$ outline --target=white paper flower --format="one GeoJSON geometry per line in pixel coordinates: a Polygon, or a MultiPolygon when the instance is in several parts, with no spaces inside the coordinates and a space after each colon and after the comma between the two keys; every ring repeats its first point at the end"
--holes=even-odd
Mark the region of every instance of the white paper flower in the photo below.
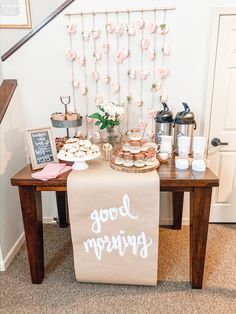
{"type": "Polygon", "coordinates": [[[167,24],[160,24],[158,27],[158,33],[162,35],[164,35],[168,33],[169,29],[169,28],[167,24]]]}
{"type": "Polygon", "coordinates": [[[148,139],[150,139],[150,140],[154,138],[154,132],[151,130],[147,130],[146,134],[148,139]]]}
{"type": "Polygon", "coordinates": [[[151,90],[152,92],[156,92],[160,90],[161,84],[158,82],[154,82],[152,85],[151,90]]]}
{"type": "Polygon", "coordinates": [[[170,48],[168,44],[166,42],[163,46],[162,51],[164,55],[170,55],[170,48]]]}
{"type": "Polygon", "coordinates": [[[115,28],[115,32],[118,36],[122,36],[123,34],[124,29],[124,25],[122,24],[117,24],[115,28]]]}
{"type": "Polygon", "coordinates": [[[98,106],[104,102],[104,100],[103,96],[99,95],[96,95],[95,102],[97,106],[98,106]]]}
{"type": "Polygon", "coordinates": [[[79,88],[80,84],[81,83],[77,80],[74,80],[72,83],[73,87],[75,88],[79,88]]]}
{"type": "Polygon", "coordinates": [[[108,74],[107,74],[102,77],[103,83],[104,81],[107,85],[109,82],[110,78],[108,74]]]}
{"type": "Polygon", "coordinates": [[[77,57],[77,61],[79,65],[84,66],[85,64],[85,56],[84,55],[80,55],[77,57]]]}
{"type": "Polygon", "coordinates": [[[143,69],[141,69],[139,73],[141,79],[143,79],[143,80],[147,78],[150,73],[147,71],[143,69]]]}
{"type": "Polygon", "coordinates": [[[101,58],[101,53],[99,51],[95,51],[93,54],[94,60],[96,64],[101,58]]]}
{"type": "Polygon", "coordinates": [[[150,39],[146,38],[141,41],[141,45],[142,49],[147,50],[150,44],[150,39]]]}
{"type": "Polygon", "coordinates": [[[160,96],[160,101],[163,102],[169,101],[168,100],[168,95],[164,93],[160,96]]]}
{"type": "Polygon", "coordinates": [[[141,18],[137,20],[137,28],[139,29],[143,29],[145,25],[145,23],[143,19],[141,18]]]}
{"type": "Polygon", "coordinates": [[[151,107],[153,108],[149,108],[147,109],[147,113],[149,117],[149,118],[153,119],[155,117],[156,113],[156,112],[155,108],[151,107]]]}
{"type": "Polygon", "coordinates": [[[144,103],[142,99],[138,99],[136,102],[136,103],[138,107],[142,107],[144,103]]]}
{"type": "Polygon", "coordinates": [[[92,32],[92,36],[94,39],[98,39],[100,35],[100,30],[99,29],[96,29],[92,30],[91,34],[92,32]]]}
{"type": "Polygon", "coordinates": [[[138,123],[139,128],[144,129],[146,128],[146,123],[143,119],[139,119],[139,125],[138,123]]]}
{"type": "Polygon", "coordinates": [[[159,77],[162,79],[166,77],[168,73],[168,69],[164,66],[162,66],[162,67],[158,69],[159,77]]]}
{"type": "Polygon", "coordinates": [[[136,70],[135,69],[132,69],[128,70],[128,74],[127,72],[128,76],[132,79],[135,79],[136,77],[136,70]]]}
{"type": "Polygon", "coordinates": [[[90,37],[90,33],[88,32],[82,32],[82,36],[85,41],[89,41],[90,37]]]}
{"type": "Polygon", "coordinates": [[[123,49],[119,51],[118,51],[116,55],[116,62],[118,63],[122,63],[126,57],[127,58],[129,55],[129,50],[127,49],[123,49]]]}
{"type": "Polygon", "coordinates": [[[106,29],[108,33],[112,33],[114,30],[114,26],[112,22],[108,22],[106,25],[106,29]]]}
{"type": "Polygon", "coordinates": [[[87,87],[83,86],[80,87],[80,91],[83,97],[84,96],[86,95],[88,91],[87,87]]]}

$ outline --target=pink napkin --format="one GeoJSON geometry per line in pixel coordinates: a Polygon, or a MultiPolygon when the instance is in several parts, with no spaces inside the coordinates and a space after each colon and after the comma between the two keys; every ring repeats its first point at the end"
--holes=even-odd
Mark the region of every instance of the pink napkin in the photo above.
{"type": "Polygon", "coordinates": [[[71,166],[66,166],[66,163],[48,163],[41,171],[34,173],[32,173],[32,177],[36,179],[46,181],[50,179],[55,178],[61,174],[71,169],[71,166]]]}

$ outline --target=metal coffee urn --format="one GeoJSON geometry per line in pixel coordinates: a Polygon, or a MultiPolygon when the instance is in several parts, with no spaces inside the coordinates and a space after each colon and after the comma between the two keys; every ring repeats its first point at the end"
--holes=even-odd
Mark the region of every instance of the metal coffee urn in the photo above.
{"type": "Polygon", "coordinates": [[[196,121],[195,121],[193,112],[191,112],[189,107],[187,103],[182,103],[184,107],[184,111],[178,112],[175,117],[174,122],[174,150],[177,151],[177,144],[178,146],[177,138],[180,136],[189,136],[191,139],[190,152],[188,153],[191,153],[192,149],[192,142],[193,132],[196,128],[196,121]]]}
{"type": "Polygon", "coordinates": [[[154,119],[156,123],[155,124],[155,141],[156,143],[160,143],[161,141],[161,135],[171,135],[173,123],[173,115],[171,111],[169,109],[167,104],[163,102],[162,104],[164,109],[160,111],[158,111],[154,119]]]}

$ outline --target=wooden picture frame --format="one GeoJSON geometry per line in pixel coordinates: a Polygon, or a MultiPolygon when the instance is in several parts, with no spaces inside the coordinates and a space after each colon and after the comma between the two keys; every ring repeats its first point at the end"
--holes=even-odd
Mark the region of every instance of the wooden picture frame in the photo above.
{"type": "Polygon", "coordinates": [[[34,170],[42,168],[46,165],[51,162],[58,162],[56,147],[52,134],[52,129],[51,127],[47,127],[45,128],[31,129],[27,129],[26,132],[27,140],[29,151],[30,161],[32,165],[32,169],[34,170]]]}
{"type": "Polygon", "coordinates": [[[8,29],[15,28],[31,28],[32,26],[30,10],[30,4],[29,0],[5,0],[3,1],[5,2],[1,3],[0,12],[0,28],[10,28],[8,29]]]}

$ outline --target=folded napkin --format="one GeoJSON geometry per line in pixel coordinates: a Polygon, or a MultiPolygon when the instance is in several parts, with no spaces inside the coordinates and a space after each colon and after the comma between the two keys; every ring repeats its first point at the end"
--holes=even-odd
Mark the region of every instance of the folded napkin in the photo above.
{"type": "Polygon", "coordinates": [[[71,170],[71,166],[66,166],[66,163],[49,163],[40,171],[32,174],[31,176],[36,179],[46,181],[50,179],[55,178],[61,174],[69,170],[71,170]]]}

